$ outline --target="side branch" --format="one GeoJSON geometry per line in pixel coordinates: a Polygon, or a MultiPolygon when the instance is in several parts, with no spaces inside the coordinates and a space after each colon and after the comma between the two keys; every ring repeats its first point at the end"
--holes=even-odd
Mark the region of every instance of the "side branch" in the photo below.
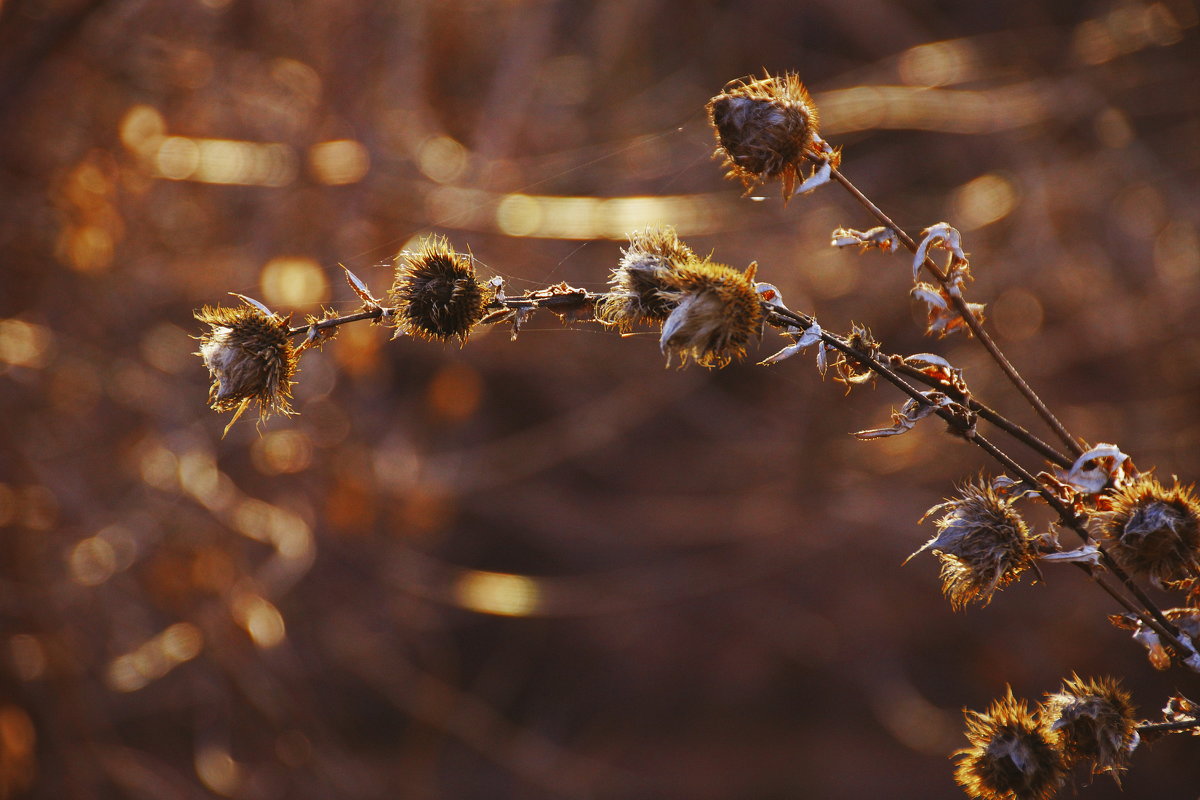
{"type": "MultiPolygon", "coordinates": [[[[947,291],[957,311],[969,328],[1007,377],[1072,453],[1077,456],[1083,453],[1084,449],[1076,438],[1072,436],[1007,359],[972,311],[959,291],[950,291],[947,273],[926,256],[923,265],[947,291]]],[[[895,232],[897,237],[910,252],[917,254],[918,244],[884,212],[868,198],[837,168],[831,168],[831,175],[849,194],[881,223],[895,232]]],[[[810,159],[817,162],[824,160],[811,154],[810,159]]]]}

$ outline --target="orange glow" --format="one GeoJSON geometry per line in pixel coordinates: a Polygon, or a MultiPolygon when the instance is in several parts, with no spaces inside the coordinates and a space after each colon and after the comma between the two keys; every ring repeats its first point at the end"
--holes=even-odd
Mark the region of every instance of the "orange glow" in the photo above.
{"type": "Polygon", "coordinates": [[[450,364],[438,371],[431,381],[427,391],[427,404],[432,414],[451,422],[463,421],[473,415],[480,404],[482,393],[482,381],[477,372],[468,366],[461,364],[450,364]]]}

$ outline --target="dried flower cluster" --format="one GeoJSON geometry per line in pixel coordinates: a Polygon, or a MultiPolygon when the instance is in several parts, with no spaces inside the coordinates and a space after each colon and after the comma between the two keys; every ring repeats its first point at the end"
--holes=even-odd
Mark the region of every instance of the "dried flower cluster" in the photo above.
{"type": "Polygon", "coordinates": [[[1040,713],[1042,724],[1056,736],[1068,763],[1090,763],[1094,774],[1107,772],[1119,783],[1120,773],[1126,769],[1133,750],[1138,745],[1137,721],[1130,695],[1112,678],[1085,680],[1076,675],[1064,681],[1061,691],[1048,695],[1040,713]]]}
{"type": "MultiPolygon", "coordinates": [[[[883,379],[907,396],[889,425],[853,434],[864,441],[903,435],[930,416],[943,418],[951,432],[976,446],[1001,465],[1005,474],[964,484],[956,497],[930,508],[938,532],[914,554],[930,550],[939,561],[942,590],[954,610],[990,603],[996,594],[1044,561],[1074,565],[1106,590],[1127,612],[1112,619],[1146,647],[1155,668],[1179,664],[1200,673],[1200,504],[1190,487],[1164,487],[1113,444],[1086,445],[1068,432],[1006,359],[982,325],[985,306],[965,299],[971,269],[959,230],[944,221],[926,228],[915,241],[837,172],[841,155],[819,136],[817,110],[797,76],[790,74],[731,83],[706,108],[728,173],[750,190],[771,179],[781,181],[784,200],[837,179],[880,224],[864,231],[842,226],[833,232],[832,246],[891,253],[903,246],[912,253],[912,295],[929,307],[925,333],[941,337],[957,331],[970,333],[1058,439],[1062,452],[982,403],[972,392],[961,369],[935,353],[887,354],[865,325],[855,323],[844,337],[823,329],[814,316],[790,310],[773,284],[756,283],[757,263],[741,271],[696,254],[669,226],[633,232],[605,292],[595,293],[562,283],[509,298],[499,276],[484,284],[476,275],[474,257],[455,251],[444,237],[434,237],[398,258],[386,307],[347,269],[349,286],[362,302],[361,310],[342,318],[330,310],[291,330],[286,319],[247,297],[245,308],[204,308],[195,315],[212,329],[201,337],[200,353],[214,382],[209,396],[213,409],[237,413],[257,403],[261,417],[290,412],[290,389],[300,352],[326,341],[341,324],[367,319],[422,339],[466,342],[476,326],[511,322],[514,340],[528,316],[544,308],[565,322],[596,322],[625,335],[640,326],[657,326],[666,362],[719,368],[745,356],[751,341],[773,325],[790,343],[760,363],[774,365],[815,346],[817,369],[849,388],[883,379]],[[1026,500],[1040,500],[1058,516],[1052,533],[1034,533],[1015,505],[1026,500]],[[985,421],[1044,462],[1041,470],[1026,468],[976,426],[985,421]],[[1163,610],[1142,590],[1135,577],[1186,596],[1179,607],[1163,610]],[[1083,544],[1070,551],[1059,544],[1057,532],[1077,533],[1083,544]]],[[[1033,711],[1009,692],[984,712],[966,711],[968,747],[957,752],[956,778],[971,797],[987,800],[1044,800],[1055,794],[1078,764],[1119,779],[1145,732],[1159,733],[1200,727],[1195,705],[1181,696],[1168,702],[1163,723],[1139,725],[1129,695],[1112,679],[1084,680],[1074,676],[1033,711]]]]}
{"type": "Polygon", "coordinates": [[[1145,575],[1155,582],[1177,581],[1200,576],[1200,505],[1190,487],[1182,487],[1176,482],[1172,488],[1164,487],[1150,475],[1144,475],[1111,494],[1111,510],[1101,519],[1101,531],[1112,555],[1124,568],[1133,573],[1145,575]]]}
{"type": "Polygon", "coordinates": [[[200,355],[213,380],[209,395],[211,407],[218,412],[235,411],[231,426],[250,405],[258,405],[261,420],[267,419],[274,413],[293,414],[290,403],[292,380],[297,368],[298,355],[290,340],[287,320],[247,300],[246,305],[232,308],[206,306],[195,314],[196,319],[210,326],[210,330],[200,337],[200,355]]]}
{"type": "Polygon", "coordinates": [[[677,284],[674,276],[680,267],[698,259],[692,249],[682,242],[671,227],[649,229],[631,234],[619,266],[612,272],[610,282],[611,290],[596,307],[596,318],[627,333],[636,325],[662,323],[672,311],[672,303],[666,294],[675,291],[677,284]]]}
{"type": "Polygon", "coordinates": [[[735,82],[709,101],[707,110],[718,141],[717,156],[723,159],[729,177],[741,180],[748,191],[770,179],[780,178],[785,202],[795,193],[808,153],[821,154],[817,146],[818,112],[806,89],[794,73],[775,77],[766,74],[762,79],[735,82]]]}
{"type": "Polygon", "coordinates": [[[396,324],[401,331],[431,340],[444,341],[456,338],[465,344],[473,328],[483,317],[488,298],[488,289],[476,276],[472,255],[455,252],[444,237],[435,237],[425,241],[417,251],[402,253],[398,258],[393,282],[388,297],[395,309],[396,324]]]}
{"type": "Polygon", "coordinates": [[[1034,711],[1012,695],[1011,688],[985,712],[965,711],[969,746],[957,752],[956,778],[971,797],[983,800],[1045,800],[1053,796],[1066,780],[1069,770],[1079,765],[1089,766],[1092,774],[1109,773],[1117,783],[1139,741],[1138,724],[1130,697],[1115,679],[1107,678],[1086,680],[1075,676],[1064,681],[1061,691],[1047,695],[1046,700],[1034,711]]]}
{"type": "Polygon", "coordinates": [[[1000,495],[991,485],[980,481],[963,485],[959,497],[930,508],[925,517],[941,512],[935,523],[939,532],[909,558],[929,549],[940,559],[943,590],[954,609],[961,609],[971,603],[988,604],[996,591],[1010,585],[1028,568],[1035,567],[1039,541],[1013,506],[1014,498],[1000,495]]]}
{"type": "Polygon", "coordinates": [[[621,262],[610,278],[611,292],[597,307],[596,318],[625,332],[637,324],[662,322],[660,345],[669,362],[673,355],[683,365],[690,360],[704,367],[722,367],[745,355],[746,345],[761,331],[764,315],[760,294],[754,280],[757,266],[753,264],[743,272],[698,256],[667,227],[633,234],[621,262]]]}
{"type": "Polygon", "coordinates": [[[1010,688],[1005,697],[995,700],[986,712],[965,711],[966,733],[970,746],[957,751],[956,780],[972,798],[983,800],[1046,800],[1055,794],[1066,778],[1067,768],[1063,755],[1053,738],[1023,701],[1015,699],[1010,688]]]}

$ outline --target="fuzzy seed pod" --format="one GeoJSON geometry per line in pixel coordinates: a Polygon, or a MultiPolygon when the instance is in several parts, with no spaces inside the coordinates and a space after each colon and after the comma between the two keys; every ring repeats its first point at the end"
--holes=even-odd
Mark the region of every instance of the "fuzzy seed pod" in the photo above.
{"type": "Polygon", "coordinates": [[[694,259],[677,267],[674,277],[679,288],[659,292],[674,307],[663,325],[659,346],[670,362],[672,354],[678,356],[682,367],[690,359],[705,367],[724,367],[734,359],[744,357],[749,340],[760,332],[764,315],[754,279],[756,267],[752,265],[743,273],[725,265],[705,260],[694,259]]]}
{"type": "Polygon", "coordinates": [[[1200,574],[1200,505],[1190,487],[1182,487],[1177,483],[1169,490],[1149,475],[1142,475],[1111,495],[1112,508],[1102,517],[1101,532],[1108,541],[1108,550],[1120,565],[1132,573],[1146,575],[1156,582],[1180,580],[1200,574]]]}
{"type": "Polygon", "coordinates": [[[388,300],[395,308],[396,324],[405,332],[431,340],[444,341],[457,337],[464,345],[473,327],[482,319],[489,296],[488,288],[476,277],[473,257],[455,252],[444,237],[435,237],[425,241],[416,252],[403,252],[398,259],[388,300]]]}
{"type": "Polygon", "coordinates": [[[622,260],[610,277],[610,291],[597,305],[595,316],[599,321],[616,327],[623,332],[628,332],[634,325],[665,320],[672,310],[672,305],[663,296],[664,291],[678,290],[676,271],[680,265],[696,260],[694,252],[678,238],[673,228],[665,227],[660,229],[651,228],[631,234],[629,247],[624,250],[622,260]]]}
{"type": "Polygon", "coordinates": [[[981,481],[962,486],[960,497],[931,508],[926,515],[945,511],[936,521],[938,533],[911,557],[929,548],[941,560],[942,589],[954,609],[959,610],[973,602],[987,606],[996,591],[1014,582],[1025,569],[1035,565],[1037,554],[1037,540],[1013,506],[1013,499],[1000,496],[990,485],[981,481]]]}
{"type": "Polygon", "coordinates": [[[297,370],[298,354],[288,334],[288,321],[276,314],[269,314],[251,305],[236,308],[206,307],[194,314],[196,319],[211,326],[211,330],[201,336],[199,353],[213,380],[209,397],[211,408],[219,412],[237,411],[229,424],[233,424],[250,405],[257,404],[261,421],[276,413],[289,414],[294,413],[290,405],[292,378],[297,370]]]}
{"type": "Polygon", "coordinates": [[[1009,687],[1005,697],[995,701],[984,713],[965,710],[966,734],[970,746],[954,753],[959,759],[955,772],[956,781],[964,788],[969,796],[978,800],[1049,800],[1066,779],[1066,768],[1063,757],[1054,740],[1037,721],[1024,701],[1015,700],[1009,687]]]}
{"type": "Polygon", "coordinates": [[[1139,741],[1134,708],[1129,693],[1121,689],[1118,680],[1112,679],[1083,680],[1076,675],[1064,681],[1061,692],[1049,695],[1040,710],[1042,724],[1057,737],[1068,762],[1091,761],[1093,774],[1108,772],[1119,785],[1119,773],[1126,769],[1133,749],[1139,741]]]}
{"type": "Polygon", "coordinates": [[[818,152],[814,146],[818,125],[817,110],[804,86],[794,73],[776,77],[766,75],[761,79],[738,82],[710,100],[707,106],[710,122],[716,133],[718,145],[715,155],[723,159],[729,177],[741,180],[747,190],[770,179],[780,178],[785,202],[791,197],[800,178],[806,151],[818,152]]]}

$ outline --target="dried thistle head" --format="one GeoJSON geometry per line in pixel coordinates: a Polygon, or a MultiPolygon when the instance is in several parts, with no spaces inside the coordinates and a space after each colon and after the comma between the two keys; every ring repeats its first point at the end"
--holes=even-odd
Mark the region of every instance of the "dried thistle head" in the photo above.
{"type": "Polygon", "coordinates": [[[1016,581],[1025,569],[1036,566],[1038,538],[1031,534],[1025,522],[1013,506],[1014,499],[1002,496],[989,484],[981,480],[961,487],[960,496],[931,508],[926,515],[944,512],[935,522],[939,532],[910,558],[927,549],[932,550],[941,562],[942,589],[954,609],[959,610],[973,602],[987,606],[996,591],[1016,581]]]}
{"type": "Polygon", "coordinates": [[[387,299],[395,309],[396,324],[404,331],[428,339],[442,341],[457,338],[464,344],[475,325],[483,318],[489,295],[486,285],[476,277],[473,256],[455,252],[444,237],[433,237],[424,241],[415,252],[404,252],[398,257],[392,286],[387,299]]]}
{"type": "Polygon", "coordinates": [[[1200,573],[1200,505],[1190,487],[1180,486],[1177,481],[1172,488],[1165,487],[1147,473],[1117,490],[1111,495],[1111,509],[1101,517],[1101,532],[1108,541],[1108,550],[1121,566],[1132,573],[1146,575],[1156,582],[1182,580],[1200,573]]]}
{"type": "Polygon", "coordinates": [[[595,313],[597,320],[626,332],[637,324],[666,320],[673,307],[662,293],[678,290],[676,271],[680,265],[696,260],[694,252],[678,238],[673,228],[661,227],[633,233],[629,237],[629,247],[624,250],[620,265],[611,273],[609,293],[598,303],[595,313]]]}
{"type": "Polygon", "coordinates": [[[995,701],[984,713],[965,710],[966,734],[970,746],[954,753],[959,759],[954,776],[970,797],[980,800],[1046,800],[1054,795],[1066,778],[1066,767],[1063,756],[1053,739],[1029,710],[1025,702],[1016,700],[1009,687],[1005,697],[995,701]]]}
{"type": "Polygon", "coordinates": [[[705,367],[724,367],[734,359],[744,357],[749,340],[761,331],[764,315],[754,279],[756,266],[752,264],[744,273],[706,259],[693,259],[677,267],[674,276],[676,288],[659,292],[673,307],[663,326],[659,345],[669,360],[672,354],[679,356],[681,367],[690,359],[705,367]]]}
{"type": "Polygon", "coordinates": [[[729,177],[741,180],[747,190],[770,179],[780,178],[785,202],[791,197],[800,178],[806,152],[820,152],[815,148],[818,126],[818,112],[808,92],[795,74],[789,73],[780,76],[765,75],[760,79],[736,82],[708,102],[707,111],[718,141],[716,156],[723,158],[729,177]]]}
{"type": "Polygon", "coordinates": [[[1039,712],[1042,723],[1052,734],[1056,734],[1067,761],[1073,763],[1084,760],[1091,761],[1093,774],[1108,772],[1119,785],[1119,773],[1126,769],[1133,749],[1138,744],[1137,721],[1129,693],[1120,688],[1119,680],[1109,678],[1083,680],[1076,675],[1064,681],[1061,692],[1048,695],[1039,712]]]}
{"type": "Polygon", "coordinates": [[[209,396],[211,408],[219,412],[235,411],[226,432],[250,405],[257,404],[261,421],[269,418],[273,413],[294,414],[290,405],[292,378],[297,370],[298,352],[291,342],[288,320],[257,305],[249,304],[235,308],[205,307],[194,314],[196,319],[210,326],[210,330],[201,336],[199,353],[213,380],[209,396]]]}

